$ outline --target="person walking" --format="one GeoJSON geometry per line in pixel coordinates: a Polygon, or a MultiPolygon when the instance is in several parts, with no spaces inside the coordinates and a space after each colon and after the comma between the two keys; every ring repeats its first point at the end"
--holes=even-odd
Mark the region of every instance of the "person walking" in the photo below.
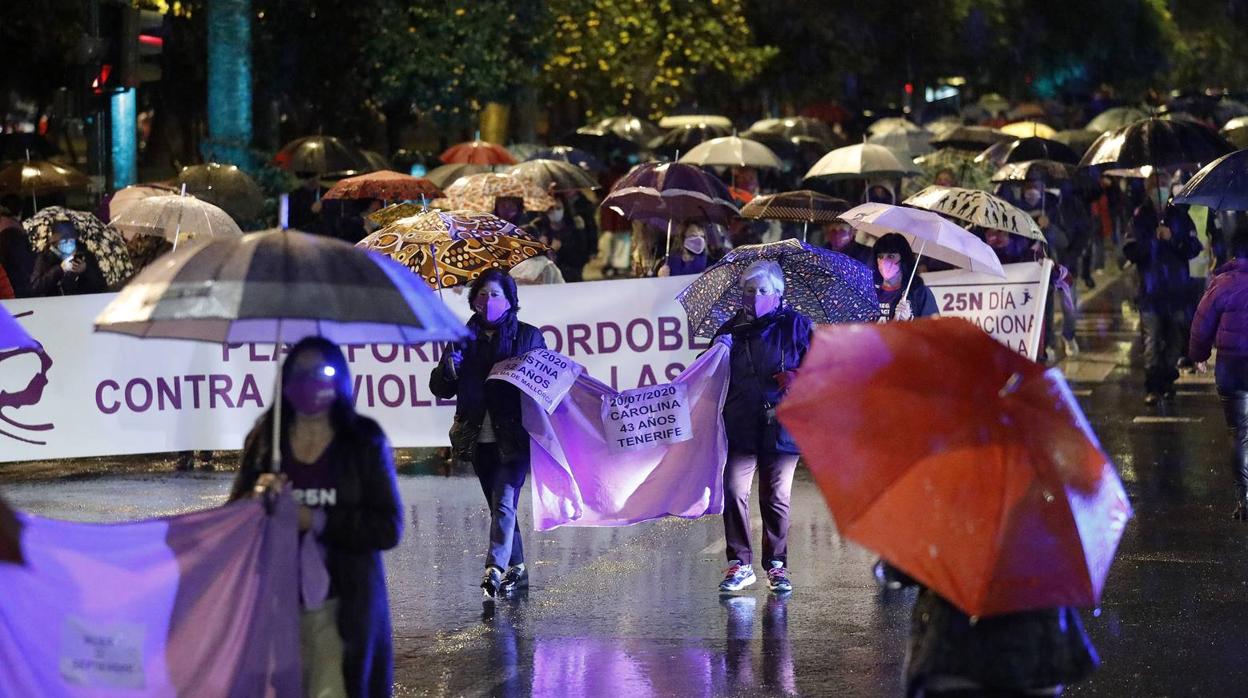
{"type": "Polygon", "coordinates": [[[908,242],[900,233],[889,233],[879,238],[874,244],[873,253],[875,259],[874,280],[880,307],[880,322],[903,321],[938,315],[938,307],[933,293],[914,270],[917,262],[908,242]],[[908,294],[905,286],[910,283],[908,294]]]}
{"type": "Polygon", "coordinates": [[[274,409],[268,409],[245,439],[240,466],[228,499],[233,501],[289,485],[299,506],[301,633],[305,696],[390,697],[392,689],[392,647],[390,614],[381,552],[396,547],[402,532],[402,510],[389,442],[378,423],[355,412],[348,363],[337,345],[314,336],[296,344],[283,363],[280,438],[281,475],[268,472],[272,461],[274,409]]]}
{"type": "Polygon", "coordinates": [[[730,377],[723,413],[729,451],[724,478],[725,495],[724,520],[728,567],[719,588],[721,592],[735,592],[756,583],[750,534],[749,501],[752,481],[756,470],[761,474],[759,499],[763,522],[762,557],[770,591],[783,594],[793,590],[787,567],[787,544],[791,490],[799,452],[794,440],[776,418],[776,408],[785,395],[810,344],[812,324],[808,318],[783,304],[785,284],[782,268],[774,261],[760,260],[748,266],[739,281],[743,308],[719,329],[715,340],[730,346],[730,377]]]}
{"type": "Polygon", "coordinates": [[[1188,354],[1199,372],[1207,372],[1207,362],[1216,348],[1215,382],[1232,440],[1232,472],[1236,488],[1236,506],[1232,518],[1248,522],[1248,226],[1241,226],[1231,238],[1229,246],[1233,259],[1216,270],[1212,282],[1199,303],[1191,329],[1188,354]]]}
{"type": "Polygon", "coordinates": [[[501,381],[486,380],[495,363],[546,346],[540,329],[518,320],[519,304],[515,280],[500,270],[487,270],[471,284],[468,299],[474,313],[467,323],[471,337],[446,351],[430,376],[430,390],[441,399],[456,398],[456,415],[449,435],[455,459],[471,462],[491,512],[486,568],[480,584],[484,596],[491,599],[527,587],[530,578],[525,563],[517,511],[520,493],[529,470],[529,437],[521,421],[521,394],[515,386],[501,381]]]}
{"type": "Polygon", "coordinates": [[[1146,404],[1154,405],[1163,398],[1170,399],[1174,394],[1174,383],[1178,377],[1177,363],[1182,354],[1184,332],[1187,326],[1187,296],[1189,292],[1189,261],[1198,255],[1202,247],[1193,233],[1193,224],[1187,213],[1166,203],[1169,193],[1167,180],[1157,172],[1147,179],[1145,200],[1136,210],[1122,249],[1123,255],[1137,267],[1138,289],[1136,300],[1140,312],[1144,354],[1146,404]]]}

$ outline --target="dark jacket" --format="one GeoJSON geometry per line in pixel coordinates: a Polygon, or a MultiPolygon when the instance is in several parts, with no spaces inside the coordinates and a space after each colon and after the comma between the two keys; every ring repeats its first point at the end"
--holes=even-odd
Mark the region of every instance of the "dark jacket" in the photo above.
{"type": "MultiPolygon", "coordinates": [[[[373,420],[358,415],[349,429],[339,432],[330,446],[330,462],[334,464],[338,478],[336,506],[327,508],[327,521],[319,539],[325,547],[331,587],[339,600],[338,627],[344,643],[344,674],[349,697],[358,698],[392,695],[392,638],[389,608],[381,551],[396,547],[402,532],[402,506],[398,492],[391,450],[383,431],[373,420]]],[[[230,495],[230,501],[249,495],[260,473],[268,471],[272,451],[271,420],[262,418],[247,437],[241,459],[241,466],[230,495]]]]}
{"type": "MultiPolygon", "coordinates": [[[[915,274],[907,298],[910,302],[912,314],[916,318],[922,318],[937,315],[939,311],[939,307],[932,291],[926,285],[921,276],[915,274]]],[[[895,314],[897,302],[891,302],[886,310],[881,303],[881,320],[891,320],[895,314]]],[[[883,290],[882,282],[877,279],[876,287],[877,294],[883,290]]]]}
{"type": "Polygon", "coordinates": [[[1248,358],[1248,259],[1240,258],[1218,268],[1197,309],[1191,328],[1188,356],[1193,361],[1199,362],[1208,360],[1215,346],[1220,356],[1232,356],[1248,358]]]}
{"type": "Polygon", "coordinates": [[[529,437],[522,424],[520,394],[516,387],[503,381],[487,381],[490,371],[497,362],[546,346],[543,335],[538,328],[519,321],[512,311],[491,338],[485,334],[483,323],[476,314],[466,324],[472,335],[459,346],[464,354],[456,376],[452,378],[448,368],[449,351],[433,370],[430,377],[430,388],[434,395],[442,399],[456,398],[456,412],[450,435],[455,458],[472,461],[484,418],[488,410],[502,458],[528,457],[529,437]]]}
{"type": "Polygon", "coordinates": [[[812,324],[808,318],[789,308],[781,308],[757,320],[749,320],[743,310],[722,326],[716,335],[730,335],[732,339],[730,358],[730,378],[723,416],[730,451],[747,454],[769,453],[798,454],[798,449],[792,438],[775,417],[775,408],[784,397],[784,391],[774,377],[778,373],[797,370],[810,345],[812,324]]]}
{"type": "Polygon", "coordinates": [[[577,225],[579,216],[574,216],[571,211],[566,210],[558,228],[554,227],[548,218],[544,215],[536,217],[524,227],[527,232],[552,247],[557,240],[560,248],[554,252],[556,264],[561,267],[582,267],[591,259],[591,247],[589,234],[584,225],[584,220],[580,219],[581,227],[577,225]]]}
{"type": "Polygon", "coordinates": [[[1079,614],[1072,608],[1056,608],[972,619],[933,591],[922,587],[912,612],[910,643],[906,671],[907,696],[918,695],[927,679],[933,676],[955,677],[970,680],[987,689],[1024,690],[1070,684],[1090,676],[1098,666],[1099,660],[1082,625],[1079,614]]]}
{"type": "Polygon", "coordinates": [[[86,265],[82,274],[69,274],[61,268],[62,258],[54,251],[46,251],[37,257],[31,279],[30,292],[36,297],[101,293],[108,292],[108,287],[98,261],[92,253],[83,249],[77,253],[86,265]]]}
{"type": "Polygon", "coordinates": [[[36,255],[30,248],[28,236],[20,225],[15,225],[0,230],[0,264],[6,272],[13,289],[16,298],[32,297],[31,280],[34,270],[36,255]]]}
{"type": "Polygon", "coordinates": [[[1125,257],[1137,267],[1138,287],[1137,301],[1141,310],[1148,312],[1164,312],[1183,309],[1187,306],[1186,295],[1190,278],[1189,261],[1199,255],[1202,245],[1194,234],[1193,225],[1186,212],[1174,206],[1167,206],[1163,214],[1159,215],[1155,206],[1147,202],[1136,209],[1131,228],[1123,244],[1122,250],[1125,257]],[[1163,221],[1172,231],[1172,238],[1165,242],[1157,238],[1156,229],[1163,221]]]}

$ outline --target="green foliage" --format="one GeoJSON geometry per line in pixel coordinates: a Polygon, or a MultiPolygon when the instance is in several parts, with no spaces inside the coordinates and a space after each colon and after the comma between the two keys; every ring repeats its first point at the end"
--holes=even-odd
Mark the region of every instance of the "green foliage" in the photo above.
{"type": "Polygon", "coordinates": [[[656,116],[696,97],[714,101],[716,88],[742,85],[753,79],[778,52],[776,48],[756,45],[742,0],[548,0],[553,22],[549,37],[550,55],[543,68],[543,81],[549,95],[556,100],[571,100],[581,104],[586,117],[628,111],[656,116]]]}

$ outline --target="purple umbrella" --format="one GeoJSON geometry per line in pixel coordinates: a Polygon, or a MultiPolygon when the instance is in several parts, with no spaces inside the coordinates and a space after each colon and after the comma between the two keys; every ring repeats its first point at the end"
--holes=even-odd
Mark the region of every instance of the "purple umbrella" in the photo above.
{"type": "Polygon", "coordinates": [[[0,350],[19,349],[33,349],[39,347],[38,342],[31,337],[4,308],[0,306],[0,350]]]}
{"type": "Polygon", "coordinates": [[[738,215],[738,209],[727,188],[720,180],[698,167],[679,163],[661,163],[653,162],[640,165],[619,180],[600,204],[630,220],[664,220],[668,222],[667,253],[670,249],[672,223],[709,222],[724,224],[738,215]]]}

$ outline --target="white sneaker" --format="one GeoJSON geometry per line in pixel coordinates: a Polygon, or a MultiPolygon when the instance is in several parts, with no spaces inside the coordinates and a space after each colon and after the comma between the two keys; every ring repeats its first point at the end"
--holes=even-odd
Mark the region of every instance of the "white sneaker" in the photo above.
{"type": "Polygon", "coordinates": [[[742,564],[739,560],[733,560],[725,571],[725,577],[718,587],[721,592],[734,592],[753,585],[757,580],[751,564],[742,564]]]}

